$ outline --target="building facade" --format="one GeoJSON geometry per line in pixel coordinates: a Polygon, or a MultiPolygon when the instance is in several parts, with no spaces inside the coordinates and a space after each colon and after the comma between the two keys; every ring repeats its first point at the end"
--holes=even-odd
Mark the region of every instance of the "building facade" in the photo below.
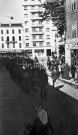
{"type": "Polygon", "coordinates": [[[42,17],[40,17],[40,13],[44,10],[41,3],[40,4],[40,0],[23,0],[24,17],[24,28],[25,46],[26,51],[28,51],[34,58],[35,54],[37,57],[42,57],[42,56],[44,57],[48,55],[51,55],[51,52],[54,51],[55,47],[54,48],[55,44],[55,31],[52,30],[56,29],[53,25],[51,20],[47,20],[43,22],[42,19],[42,17]]]}
{"type": "Polygon", "coordinates": [[[66,34],[66,40],[65,49],[66,63],[68,63],[70,65],[75,64],[73,65],[78,65],[78,0],[66,0],[66,23],[67,27],[66,34]]]}
{"type": "Polygon", "coordinates": [[[23,49],[24,49],[24,42],[23,44],[24,40],[23,31],[23,27],[21,23],[16,23],[12,24],[11,23],[7,24],[0,24],[0,51],[15,51],[13,50],[19,51],[23,49]]]}

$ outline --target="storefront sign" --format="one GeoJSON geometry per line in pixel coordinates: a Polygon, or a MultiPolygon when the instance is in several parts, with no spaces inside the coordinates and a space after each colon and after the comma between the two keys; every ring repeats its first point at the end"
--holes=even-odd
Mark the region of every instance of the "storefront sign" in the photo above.
{"type": "Polygon", "coordinates": [[[78,43],[76,44],[66,44],[66,48],[78,48],[78,43]]]}

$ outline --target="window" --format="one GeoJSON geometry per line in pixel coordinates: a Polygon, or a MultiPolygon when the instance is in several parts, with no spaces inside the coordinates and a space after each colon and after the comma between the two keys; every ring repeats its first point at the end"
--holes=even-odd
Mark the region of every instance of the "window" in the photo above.
{"type": "Polygon", "coordinates": [[[13,48],[15,48],[15,44],[13,44],[13,48]]]}
{"type": "Polygon", "coordinates": [[[46,46],[50,46],[50,42],[45,43],[48,45],[46,46]]]}
{"type": "Polygon", "coordinates": [[[3,30],[1,30],[1,34],[3,34],[3,30]]]}
{"type": "Polygon", "coordinates": [[[46,35],[46,38],[49,39],[50,39],[50,35],[46,35]]]}
{"type": "Polygon", "coordinates": [[[39,21],[39,24],[42,24],[42,21],[39,21]]]}
{"type": "Polygon", "coordinates": [[[46,20],[46,24],[50,24],[50,20],[46,20]]]}
{"type": "Polygon", "coordinates": [[[24,17],[27,18],[28,18],[28,14],[25,14],[24,17]]]}
{"type": "Polygon", "coordinates": [[[19,36],[19,41],[21,41],[21,36],[19,36]]]}
{"type": "Polygon", "coordinates": [[[29,29],[27,28],[26,27],[25,32],[29,32],[29,29]]]}
{"type": "Polygon", "coordinates": [[[12,41],[15,41],[15,36],[13,36],[12,39],[12,41]]]}
{"type": "Polygon", "coordinates": [[[22,46],[20,42],[19,44],[19,48],[23,47],[22,46]]]}
{"type": "Polygon", "coordinates": [[[29,38],[26,38],[26,40],[29,40],[29,38]]]}
{"type": "Polygon", "coordinates": [[[35,6],[31,6],[31,10],[34,10],[35,8],[35,6]]]}
{"type": "Polygon", "coordinates": [[[30,46],[29,45],[29,43],[26,43],[26,47],[30,46]]]}
{"type": "Polygon", "coordinates": [[[35,25],[35,22],[37,21],[32,21],[32,25],[35,25]]]}
{"type": "Polygon", "coordinates": [[[35,17],[35,13],[32,13],[31,16],[34,17],[35,17]]]}
{"type": "Polygon", "coordinates": [[[39,35],[39,39],[42,39],[44,37],[41,35],[39,35]]]}
{"type": "Polygon", "coordinates": [[[25,21],[25,25],[29,24],[28,23],[28,21],[25,21]]]}
{"type": "Polygon", "coordinates": [[[9,44],[7,44],[7,48],[9,48],[9,44]]]}
{"type": "Polygon", "coordinates": [[[38,44],[41,46],[43,46],[43,43],[41,42],[38,44]]]}
{"type": "Polygon", "coordinates": [[[39,17],[39,13],[34,14],[37,16],[35,17],[39,17]]]}
{"type": "Polygon", "coordinates": [[[4,37],[1,37],[1,41],[4,41],[4,37]]]}
{"type": "Polygon", "coordinates": [[[4,44],[2,42],[2,48],[4,48],[4,44]]]}
{"type": "Polygon", "coordinates": [[[36,35],[33,35],[32,38],[35,39],[36,39],[36,35]]]}
{"type": "Polygon", "coordinates": [[[38,6],[38,10],[41,10],[43,8],[40,6],[38,6]]]}
{"type": "Polygon", "coordinates": [[[18,30],[20,35],[21,32],[21,29],[18,30]]]}
{"type": "Polygon", "coordinates": [[[46,32],[50,32],[50,28],[46,28],[46,32]]]}
{"type": "Polygon", "coordinates": [[[77,36],[77,22],[74,22],[72,25],[72,38],[76,38],[77,36]]]}
{"type": "Polygon", "coordinates": [[[32,32],[36,32],[36,28],[32,28],[32,32]]]}
{"type": "Polygon", "coordinates": [[[9,36],[7,36],[7,41],[9,41],[9,36]]]}
{"type": "Polygon", "coordinates": [[[72,0],[71,7],[71,11],[73,12],[77,11],[77,0],[72,0]]]}
{"type": "Polygon", "coordinates": [[[33,42],[33,46],[36,46],[36,42],[33,42]]]}
{"type": "Polygon", "coordinates": [[[9,30],[6,30],[6,33],[9,34],[9,30]]]}
{"type": "Polygon", "coordinates": [[[39,32],[42,32],[42,28],[39,28],[39,32]]]}
{"type": "Polygon", "coordinates": [[[28,39],[29,41],[29,36],[25,36],[27,41],[28,39]]]}
{"type": "Polygon", "coordinates": [[[12,30],[12,34],[14,34],[14,30],[12,30]]]}
{"type": "Polygon", "coordinates": [[[27,10],[27,6],[24,6],[24,10],[27,10]]]}

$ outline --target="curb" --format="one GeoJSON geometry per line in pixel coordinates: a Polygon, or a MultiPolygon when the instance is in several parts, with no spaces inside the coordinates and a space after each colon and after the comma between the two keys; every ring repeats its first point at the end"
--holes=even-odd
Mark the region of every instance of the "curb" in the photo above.
{"type": "Polygon", "coordinates": [[[64,82],[70,85],[72,85],[76,88],[78,88],[78,84],[73,82],[71,82],[68,80],[63,79],[59,78],[59,80],[64,82]]]}
{"type": "MultiPolygon", "coordinates": [[[[71,81],[64,79],[60,78],[57,80],[59,80],[70,85],[75,86],[73,87],[78,88],[78,83],[70,82],[71,81]]],[[[48,76],[52,77],[51,76],[51,75],[48,74],[48,76]]]]}

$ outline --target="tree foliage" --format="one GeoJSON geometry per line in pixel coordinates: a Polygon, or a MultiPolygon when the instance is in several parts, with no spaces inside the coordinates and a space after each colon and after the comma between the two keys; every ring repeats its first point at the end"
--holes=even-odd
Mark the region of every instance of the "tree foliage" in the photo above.
{"type": "Polygon", "coordinates": [[[65,0],[46,0],[43,5],[44,9],[45,9],[43,13],[41,15],[44,21],[45,20],[49,18],[50,20],[51,18],[54,24],[57,28],[58,29],[58,33],[61,37],[63,35],[66,28],[66,20],[65,5],[65,0]]]}

